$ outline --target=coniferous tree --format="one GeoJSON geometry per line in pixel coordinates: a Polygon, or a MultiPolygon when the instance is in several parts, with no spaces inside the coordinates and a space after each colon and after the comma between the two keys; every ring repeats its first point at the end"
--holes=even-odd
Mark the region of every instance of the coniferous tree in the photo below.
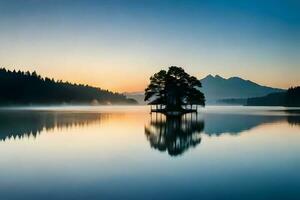
{"type": "Polygon", "coordinates": [[[124,95],[99,88],[89,86],[80,84],[73,84],[68,82],[58,81],[48,78],[43,78],[35,72],[30,73],[29,71],[25,72],[17,71],[19,72],[7,70],[4,68],[0,68],[0,105],[17,105],[40,104],[57,104],[66,103],[70,104],[85,103],[90,103],[95,101],[101,104],[111,103],[114,104],[118,103],[129,104],[134,104],[138,103],[133,99],[129,99],[124,95]]]}

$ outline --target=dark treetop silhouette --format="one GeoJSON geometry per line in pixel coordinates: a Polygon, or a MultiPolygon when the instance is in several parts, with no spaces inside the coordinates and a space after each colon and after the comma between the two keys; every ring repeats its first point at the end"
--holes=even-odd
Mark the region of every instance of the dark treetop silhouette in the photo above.
{"type": "Polygon", "coordinates": [[[188,104],[193,109],[193,105],[198,105],[205,106],[205,98],[203,93],[199,90],[202,86],[200,81],[197,78],[186,73],[182,68],[174,66],[170,66],[168,71],[162,70],[150,77],[150,83],[145,90],[145,101],[149,101],[149,105],[156,105],[156,109],[151,111],[163,112],[168,114],[174,112],[183,113],[197,111],[192,109],[186,109],[188,104]],[[160,105],[158,110],[157,105],[160,105]],[[185,108],[182,107],[185,106],[185,108]]]}
{"type": "Polygon", "coordinates": [[[0,105],[17,105],[40,104],[45,104],[78,103],[82,104],[97,103],[104,104],[108,103],[117,104],[134,104],[138,103],[133,99],[129,99],[124,95],[99,88],[78,84],[74,84],[70,83],[47,78],[43,78],[35,72],[31,73],[30,72],[12,71],[7,70],[3,68],[0,68],[0,105]]]}

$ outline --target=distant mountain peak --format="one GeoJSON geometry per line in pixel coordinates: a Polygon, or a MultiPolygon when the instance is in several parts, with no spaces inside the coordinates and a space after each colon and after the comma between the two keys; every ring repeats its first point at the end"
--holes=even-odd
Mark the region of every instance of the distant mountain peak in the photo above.
{"type": "Polygon", "coordinates": [[[231,77],[227,79],[217,74],[218,75],[214,75],[210,74],[208,75],[204,78],[201,80],[208,79],[218,79],[225,80],[236,79],[245,80],[239,77],[231,77]]]}
{"type": "Polygon", "coordinates": [[[210,74],[208,75],[204,78],[201,80],[206,79],[224,79],[224,78],[218,75],[213,76],[213,75],[210,74]]]}
{"type": "Polygon", "coordinates": [[[241,80],[248,81],[244,79],[236,76],[232,77],[231,77],[226,80],[241,80]]]}
{"type": "Polygon", "coordinates": [[[260,85],[254,82],[236,76],[228,78],[224,78],[219,75],[213,76],[210,74],[204,78],[200,80],[202,83],[203,89],[202,87],[202,92],[204,92],[206,98],[208,103],[213,103],[220,99],[233,98],[246,98],[264,96],[271,93],[278,92],[282,92],[285,90],[278,88],[274,88],[260,85]]]}
{"type": "Polygon", "coordinates": [[[214,77],[210,74],[208,75],[203,79],[214,78],[214,77]]]}

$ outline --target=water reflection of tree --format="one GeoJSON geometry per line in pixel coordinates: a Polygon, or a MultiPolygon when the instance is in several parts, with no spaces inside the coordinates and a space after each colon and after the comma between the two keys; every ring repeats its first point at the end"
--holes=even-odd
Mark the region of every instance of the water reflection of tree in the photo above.
{"type": "Polygon", "coordinates": [[[285,112],[289,114],[287,117],[287,121],[290,125],[294,126],[295,125],[300,126],[300,109],[287,109],[285,112]]]}
{"type": "Polygon", "coordinates": [[[161,114],[152,114],[151,119],[149,124],[145,126],[145,134],[152,147],[160,151],[167,151],[169,155],[174,156],[180,155],[190,148],[198,145],[201,141],[201,137],[200,133],[204,130],[204,122],[198,118],[197,114],[187,114],[183,116],[179,117],[172,117],[170,116],[166,117],[161,114]]]}
{"type": "Polygon", "coordinates": [[[180,155],[181,154],[191,147],[197,146],[201,141],[200,132],[209,136],[220,136],[224,134],[237,135],[254,128],[263,124],[268,124],[280,122],[286,122],[291,125],[300,126],[300,119],[299,110],[291,110],[293,111],[288,111],[289,115],[283,115],[286,110],[277,115],[256,115],[234,114],[206,113],[199,115],[195,114],[188,114],[181,117],[166,117],[162,114],[152,114],[151,117],[150,122],[145,128],[145,133],[147,138],[150,143],[151,147],[163,152],[166,151],[172,156],[180,155]],[[200,116],[203,121],[199,120],[200,116]],[[205,121],[205,131],[204,128],[204,121],[205,121]]]}
{"type": "Polygon", "coordinates": [[[22,111],[10,111],[6,112],[0,111],[0,140],[24,138],[25,137],[35,137],[40,134],[44,130],[52,130],[56,128],[59,129],[65,128],[80,127],[86,126],[92,123],[98,123],[104,120],[109,117],[108,114],[90,113],[59,112],[54,112],[22,111]]]}

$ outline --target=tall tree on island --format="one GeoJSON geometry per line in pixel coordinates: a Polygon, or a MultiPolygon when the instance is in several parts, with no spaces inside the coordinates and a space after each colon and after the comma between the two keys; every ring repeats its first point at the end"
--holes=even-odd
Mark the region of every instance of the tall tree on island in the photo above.
{"type": "Polygon", "coordinates": [[[190,75],[184,71],[181,67],[172,66],[167,70],[162,70],[150,77],[150,83],[145,90],[145,101],[149,101],[149,104],[153,105],[154,104],[164,105],[165,110],[176,111],[183,110],[182,105],[198,105],[205,106],[205,99],[204,94],[199,90],[202,86],[200,81],[195,77],[190,75]]]}

